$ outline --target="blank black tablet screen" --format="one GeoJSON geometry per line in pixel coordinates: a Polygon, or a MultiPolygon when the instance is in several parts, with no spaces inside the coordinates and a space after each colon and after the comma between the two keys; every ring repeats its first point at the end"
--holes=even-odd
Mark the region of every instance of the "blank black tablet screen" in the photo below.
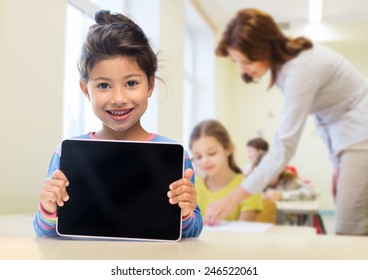
{"type": "Polygon", "coordinates": [[[88,237],[163,240],[178,240],[181,236],[181,209],[176,205],[171,205],[168,201],[167,193],[172,182],[182,178],[184,161],[184,151],[182,146],[178,144],[147,142],[122,142],[91,140],[63,140],[60,167],[68,179],[70,184],[67,189],[70,199],[63,206],[58,208],[58,215],[57,230],[60,235],[88,237]]]}

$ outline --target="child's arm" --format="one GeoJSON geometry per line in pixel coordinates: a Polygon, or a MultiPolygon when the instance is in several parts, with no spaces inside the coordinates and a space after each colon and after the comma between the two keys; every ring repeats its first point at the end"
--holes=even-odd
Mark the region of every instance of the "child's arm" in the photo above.
{"type": "MultiPolygon", "coordinates": [[[[269,189],[264,192],[264,196],[265,198],[273,201],[289,200],[291,199],[284,199],[283,194],[281,193],[285,193],[289,191],[284,191],[282,192],[277,190],[271,189],[269,189]]],[[[291,194],[289,193],[285,196],[290,195],[291,197],[291,194]]]]}
{"type": "Polygon", "coordinates": [[[35,215],[33,223],[35,231],[38,236],[45,236],[52,237],[56,236],[56,216],[57,206],[63,206],[65,201],[69,199],[66,189],[69,183],[66,177],[60,170],[56,170],[50,178],[46,179],[40,195],[40,203],[39,208],[35,215]]]}
{"type": "Polygon", "coordinates": [[[186,169],[183,178],[171,184],[169,188],[170,189],[168,193],[169,201],[172,204],[178,204],[182,211],[182,237],[197,237],[201,233],[203,226],[202,218],[200,212],[199,208],[196,201],[196,194],[193,182],[190,180],[193,176],[193,169],[186,169]]]}
{"type": "Polygon", "coordinates": [[[52,176],[45,181],[43,188],[40,195],[40,202],[43,208],[46,212],[52,214],[57,212],[57,206],[63,206],[65,202],[70,198],[67,193],[66,188],[69,184],[68,180],[62,171],[56,170],[52,175],[52,176]]]}
{"type": "Polygon", "coordinates": [[[48,214],[43,208],[41,204],[40,203],[39,208],[34,217],[33,222],[34,229],[37,236],[46,237],[55,237],[57,236],[56,229],[56,213],[52,214],[48,214]]]}
{"type": "Polygon", "coordinates": [[[239,214],[239,216],[238,220],[241,221],[256,221],[257,213],[257,211],[255,210],[251,210],[247,211],[244,211],[239,214]]]}
{"type": "Polygon", "coordinates": [[[197,205],[195,210],[187,217],[183,217],[182,224],[182,236],[185,237],[198,237],[200,234],[203,228],[203,224],[202,217],[200,213],[200,209],[199,209],[198,205],[197,205]]]}

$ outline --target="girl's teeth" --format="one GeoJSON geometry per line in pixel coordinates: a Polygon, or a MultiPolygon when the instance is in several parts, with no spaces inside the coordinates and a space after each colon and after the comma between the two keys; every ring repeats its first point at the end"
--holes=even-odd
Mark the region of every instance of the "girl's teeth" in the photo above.
{"type": "Polygon", "coordinates": [[[114,115],[123,115],[127,113],[128,111],[129,110],[125,111],[121,111],[115,112],[117,111],[112,111],[110,112],[114,115]]]}

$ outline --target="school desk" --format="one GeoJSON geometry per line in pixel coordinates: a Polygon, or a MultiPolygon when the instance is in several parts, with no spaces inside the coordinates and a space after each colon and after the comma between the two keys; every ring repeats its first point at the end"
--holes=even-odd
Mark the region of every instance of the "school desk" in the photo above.
{"type": "Polygon", "coordinates": [[[280,201],[276,202],[277,209],[278,213],[277,218],[277,222],[278,224],[282,223],[283,216],[286,214],[296,214],[301,216],[306,214],[307,218],[306,224],[312,226],[313,224],[313,215],[318,213],[318,210],[319,204],[318,200],[312,200],[310,201],[280,201]]]}
{"type": "Polygon", "coordinates": [[[162,242],[103,241],[99,240],[61,240],[35,237],[33,232],[31,215],[14,215],[12,216],[0,216],[0,259],[13,260],[47,259],[60,260],[66,259],[79,260],[144,260],[148,259],[165,260],[226,260],[247,259],[251,260],[278,259],[368,259],[368,237],[363,237],[320,235],[315,234],[310,227],[273,226],[261,233],[223,230],[204,230],[199,238],[188,238],[176,243],[162,242]]]}

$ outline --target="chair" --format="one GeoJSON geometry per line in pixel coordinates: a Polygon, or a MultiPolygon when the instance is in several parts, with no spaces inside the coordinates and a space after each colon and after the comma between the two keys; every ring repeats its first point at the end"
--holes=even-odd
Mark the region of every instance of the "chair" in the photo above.
{"type": "Polygon", "coordinates": [[[322,217],[319,213],[315,214],[314,213],[313,220],[313,226],[316,228],[317,234],[327,234],[327,233],[322,217]]]}
{"type": "Polygon", "coordinates": [[[256,222],[270,223],[275,224],[277,223],[277,208],[276,203],[268,199],[262,199],[263,206],[263,210],[258,213],[256,218],[256,222]]]}

